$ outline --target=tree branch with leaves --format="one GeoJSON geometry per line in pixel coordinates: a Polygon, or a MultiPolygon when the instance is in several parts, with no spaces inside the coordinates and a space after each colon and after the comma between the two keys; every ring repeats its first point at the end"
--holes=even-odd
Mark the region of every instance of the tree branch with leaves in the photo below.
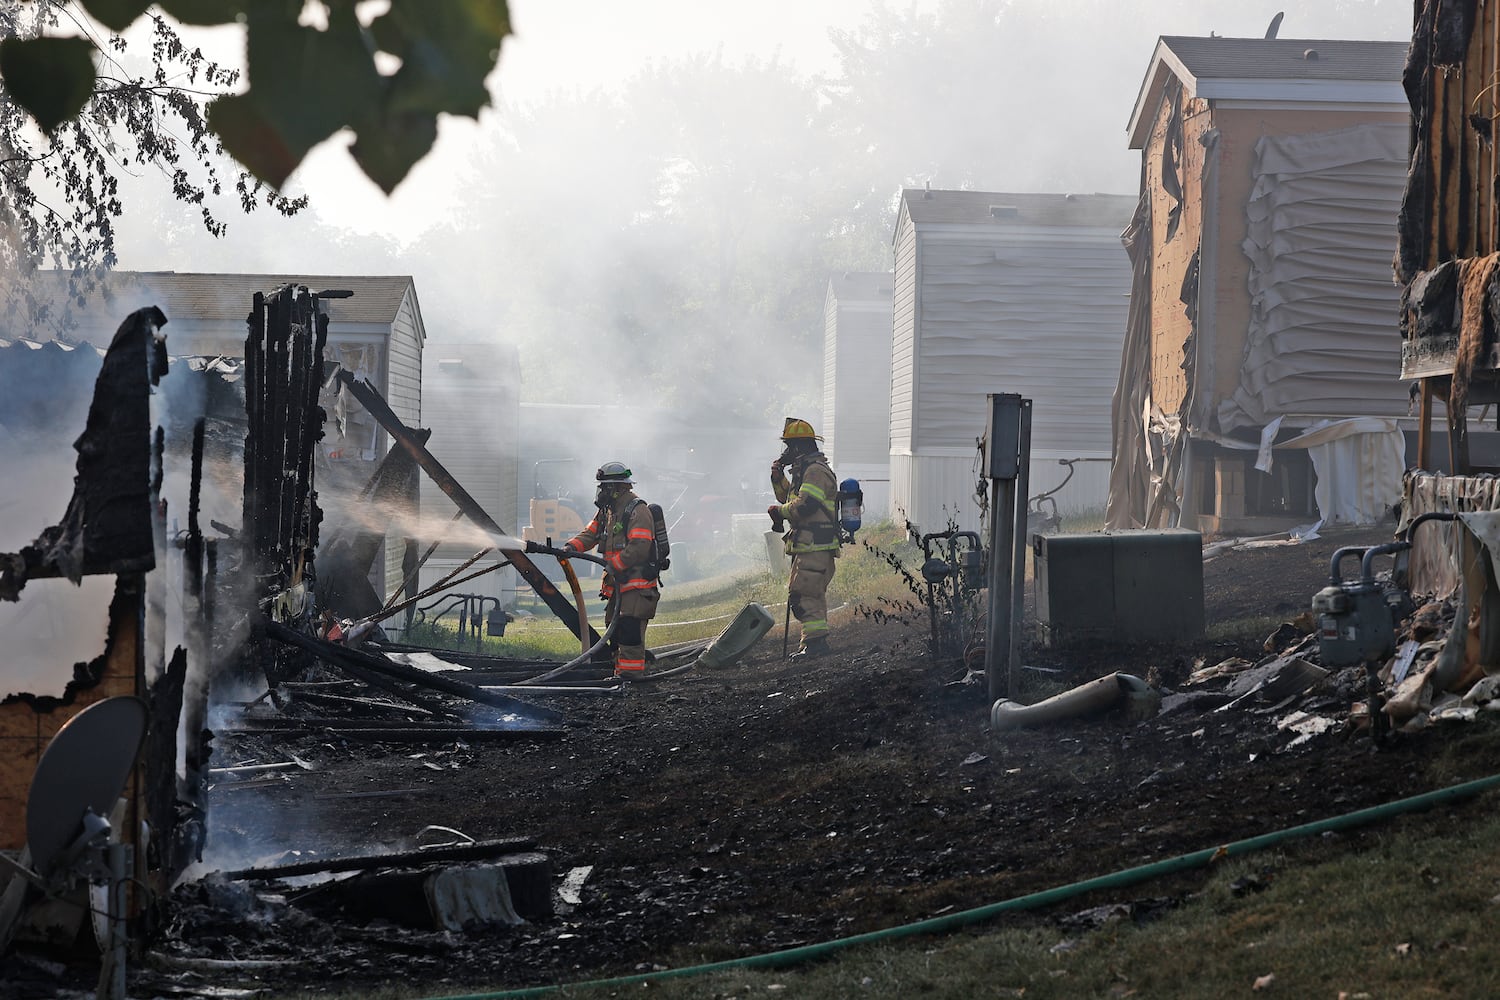
{"type": "MultiPolygon", "coordinates": [[[[265,205],[290,216],[306,204],[306,197],[284,197],[281,188],[312,147],[346,128],[356,135],[349,151],[364,172],[389,194],[434,145],[439,114],[475,116],[490,102],[485,84],[510,25],[505,0],[395,0],[367,24],[360,21],[354,0],[162,0],[154,5],[140,0],[0,0],[0,263],[23,275],[45,264],[71,271],[84,282],[116,261],[115,223],[126,209],[119,196],[120,177],[150,168],[162,172],[176,200],[197,208],[207,231],[221,237],[227,228],[213,201],[231,188],[242,212],[265,205]],[[221,66],[185,43],[173,22],[196,26],[240,24],[246,34],[246,74],[221,66]],[[121,33],[144,17],[149,22],[150,69],[134,74],[125,66],[127,45],[121,33]]],[[[45,312],[45,305],[23,288],[29,307],[45,312]]]]}

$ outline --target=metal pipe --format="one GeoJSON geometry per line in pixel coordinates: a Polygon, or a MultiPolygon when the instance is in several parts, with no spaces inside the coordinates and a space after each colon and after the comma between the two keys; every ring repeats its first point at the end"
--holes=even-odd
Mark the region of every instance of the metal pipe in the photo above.
{"type": "Polygon", "coordinates": [[[1333,586],[1338,586],[1342,581],[1340,565],[1343,559],[1352,554],[1362,554],[1366,548],[1362,546],[1349,546],[1336,549],[1331,558],[1329,583],[1333,586]]]}
{"type": "Polygon", "coordinates": [[[1029,479],[1033,401],[1023,398],[1020,402],[1020,435],[1017,472],[1013,498],[1013,524],[1011,538],[1013,548],[1011,567],[1012,575],[1011,610],[1006,638],[1007,695],[1012,698],[1019,687],[1019,658],[1018,654],[1019,632],[1023,621],[1024,607],[1024,578],[1028,540],[1026,530],[1025,498],[1029,489],[1029,479]]]}
{"type": "MultiPolygon", "coordinates": [[[[402,593],[408,592],[410,587],[415,584],[422,568],[442,543],[442,538],[431,543],[427,549],[417,560],[415,566],[411,572],[403,581],[402,585],[393,592],[381,611],[389,610],[402,593]]],[[[454,513],[450,523],[455,523],[464,517],[463,511],[459,510],[454,513]]]]}
{"type": "Polygon", "coordinates": [[[1373,546],[1365,551],[1361,561],[1361,581],[1365,583],[1374,583],[1373,562],[1375,557],[1384,554],[1393,554],[1405,551],[1411,548],[1411,543],[1407,541],[1399,541],[1373,546]]]}

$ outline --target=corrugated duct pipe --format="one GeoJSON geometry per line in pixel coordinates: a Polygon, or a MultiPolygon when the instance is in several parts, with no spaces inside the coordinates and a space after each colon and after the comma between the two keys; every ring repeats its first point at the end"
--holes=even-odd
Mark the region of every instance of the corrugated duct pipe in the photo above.
{"type": "Polygon", "coordinates": [[[825,957],[848,948],[891,941],[912,936],[945,932],[981,922],[1000,914],[1051,905],[1091,891],[1121,887],[1279,845],[1287,841],[1350,828],[1469,797],[1500,786],[1500,774],[1318,821],[995,903],[892,928],[764,954],[677,969],[562,985],[549,985],[496,992],[437,997],[428,1000],[512,1000],[543,996],[566,989],[622,986],[737,969],[784,967],[825,957]]]}

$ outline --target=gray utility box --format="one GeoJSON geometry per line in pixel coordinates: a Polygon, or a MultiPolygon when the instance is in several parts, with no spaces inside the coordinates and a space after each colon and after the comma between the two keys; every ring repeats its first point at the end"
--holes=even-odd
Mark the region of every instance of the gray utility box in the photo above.
{"type": "Polygon", "coordinates": [[[1201,534],[1192,530],[1168,529],[1071,534],[1038,535],[1034,537],[1035,597],[1040,641],[1044,647],[1054,648],[1086,641],[1131,642],[1194,639],[1205,635],[1201,534]]]}

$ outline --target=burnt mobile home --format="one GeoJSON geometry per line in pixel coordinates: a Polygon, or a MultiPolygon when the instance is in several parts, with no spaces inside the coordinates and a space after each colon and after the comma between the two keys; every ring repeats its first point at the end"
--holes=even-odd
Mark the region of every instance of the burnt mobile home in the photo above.
{"type": "MultiPolygon", "coordinates": [[[[421,426],[423,353],[426,333],[413,279],[404,275],[299,275],[112,271],[103,290],[74,313],[75,324],[65,339],[108,345],[119,320],[139,308],[156,305],[165,315],[168,350],[173,357],[243,358],[247,317],[256,293],[267,293],[281,285],[298,284],[317,292],[329,316],[325,376],[332,376],[336,366],[372,384],[407,426],[421,426]]],[[[319,451],[327,466],[319,479],[327,510],[326,536],[344,527],[379,528],[383,533],[391,524],[346,524],[358,511],[343,511],[336,498],[342,493],[357,495],[389,448],[388,436],[371,415],[333,381],[321,401],[329,413],[319,451]]],[[[370,582],[381,599],[401,588],[404,540],[394,530],[375,555],[370,582]]],[[[416,513],[417,487],[413,478],[407,497],[410,511],[416,513]]]]}
{"type": "Polygon", "coordinates": [[[1321,517],[1327,522],[1372,522],[1398,497],[1408,429],[1408,392],[1398,379],[1397,294],[1389,275],[1409,137],[1409,118],[1401,84],[1404,43],[1331,40],[1162,37],[1154,50],[1129,122],[1129,145],[1142,153],[1141,197],[1126,240],[1134,272],[1129,326],[1119,371],[1108,523],[1111,528],[1176,525],[1219,531],[1274,530],[1321,517]]]}
{"type": "MultiPolygon", "coordinates": [[[[1413,144],[1408,183],[1401,208],[1397,273],[1402,299],[1400,335],[1401,372],[1419,396],[1420,429],[1415,473],[1407,479],[1404,501],[1408,516],[1439,510],[1464,514],[1466,555],[1495,547],[1494,512],[1500,509],[1500,450],[1492,444],[1496,435],[1468,422],[1482,420],[1500,400],[1500,370],[1494,315],[1500,306],[1500,158],[1493,143],[1500,102],[1495,83],[1500,67],[1500,13],[1495,5],[1449,4],[1418,0],[1405,80],[1413,119],[1413,144]]],[[[1500,613],[1494,575],[1479,558],[1453,559],[1446,546],[1429,544],[1452,532],[1439,524],[1414,540],[1412,584],[1445,595],[1458,587],[1460,564],[1465,568],[1473,636],[1484,663],[1496,663],[1496,620],[1500,613]]]]}
{"type": "Polygon", "coordinates": [[[1058,460],[1087,459],[1055,499],[1061,512],[1102,508],[1106,497],[1110,446],[1110,403],[1126,321],[1131,272],[1119,240],[1136,204],[1133,197],[1102,194],[1050,194],[910,189],[903,192],[895,233],[889,454],[893,516],[904,517],[925,532],[944,530],[950,520],[967,531],[979,528],[975,498],[976,442],[985,430],[988,393],[1019,393],[1033,400],[1031,494],[1043,493],[1062,482],[1067,471],[1058,460]]]}

